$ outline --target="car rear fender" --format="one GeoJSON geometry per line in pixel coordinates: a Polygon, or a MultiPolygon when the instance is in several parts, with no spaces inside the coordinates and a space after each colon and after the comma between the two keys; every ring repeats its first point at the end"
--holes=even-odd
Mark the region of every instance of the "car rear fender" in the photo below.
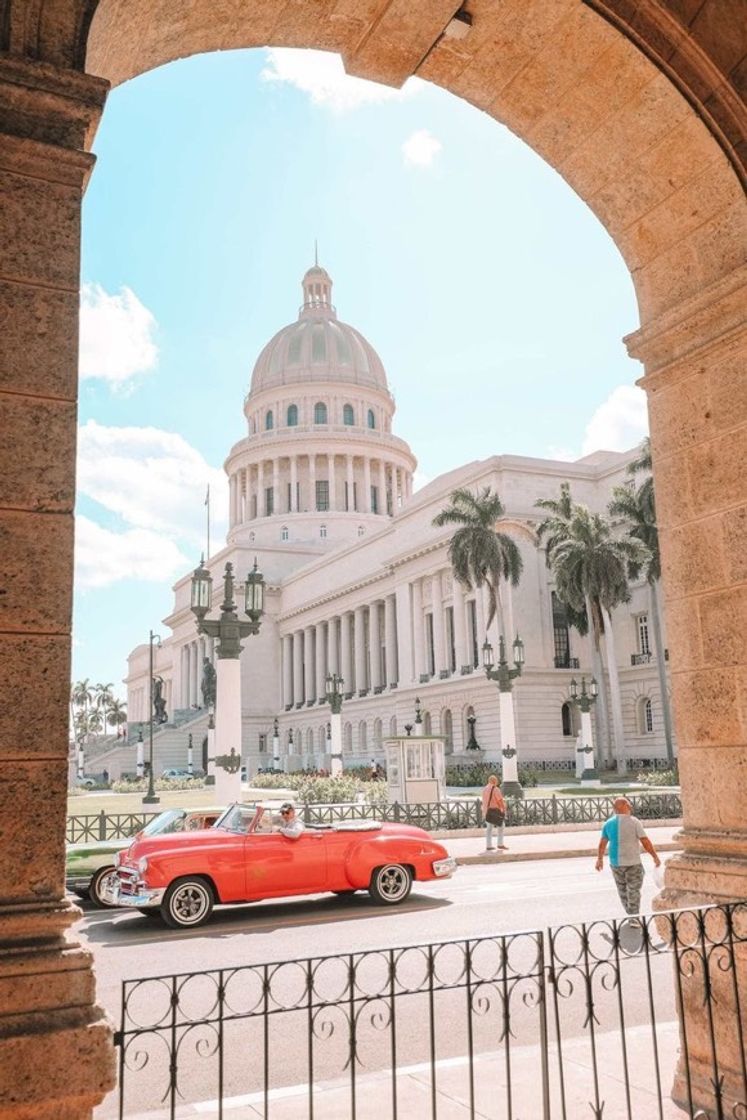
{"type": "Polygon", "coordinates": [[[414,878],[419,878],[422,871],[430,866],[433,856],[423,854],[424,845],[419,841],[413,841],[409,839],[380,836],[361,840],[349,850],[345,862],[345,871],[351,886],[360,889],[368,887],[374,869],[383,865],[393,863],[405,865],[412,869],[414,878]]]}

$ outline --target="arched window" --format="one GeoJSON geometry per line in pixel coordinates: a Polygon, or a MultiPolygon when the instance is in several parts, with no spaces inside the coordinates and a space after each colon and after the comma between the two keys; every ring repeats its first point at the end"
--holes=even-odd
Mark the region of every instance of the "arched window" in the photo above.
{"type": "Polygon", "coordinates": [[[390,718],[390,725],[389,734],[393,737],[397,735],[397,719],[396,715],[390,718]]]}
{"type": "Polygon", "coordinates": [[[645,697],[639,701],[638,710],[638,724],[639,734],[653,734],[653,714],[651,698],[645,697]]]}
{"type": "Polygon", "coordinates": [[[306,749],[309,754],[313,753],[314,747],[314,741],[313,730],[310,728],[308,728],[306,734],[306,749]]]}
{"type": "Polygon", "coordinates": [[[289,531],[287,526],[281,526],[281,541],[287,541],[289,538],[289,531]]]}
{"type": "Polygon", "coordinates": [[[377,718],[374,723],[373,736],[374,739],[373,744],[375,750],[381,750],[383,742],[382,731],[382,722],[380,718],[377,718]]]}
{"type": "Polygon", "coordinates": [[[322,755],[326,749],[326,725],[322,724],[318,730],[318,750],[322,755]]]}
{"type": "Polygon", "coordinates": [[[429,737],[432,733],[432,720],[430,712],[424,712],[423,715],[423,724],[424,734],[429,737]]]}
{"type": "Polygon", "coordinates": [[[327,407],[325,403],[321,402],[317,402],[314,407],[314,424],[327,424],[327,407]]]}
{"type": "Polygon", "coordinates": [[[274,425],[274,421],[273,414],[272,410],[267,410],[265,417],[265,430],[272,430],[274,425]]]}
{"type": "Polygon", "coordinates": [[[442,721],[441,732],[445,740],[445,753],[451,753],[453,750],[453,721],[451,709],[445,709],[442,715],[442,721]]]}
{"type": "Polygon", "coordinates": [[[353,731],[351,722],[347,722],[344,727],[343,740],[344,750],[348,753],[352,753],[352,743],[353,731]]]}
{"type": "Polygon", "coordinates": [[[347,426],[353,426],[355,422],[354,410],[352,405],[346,403],[343,408],[343,424],[347,426]]]}
{"type": "Polygon", "coordinates": [[[358,747],[359,753],[364,753],[367,748],[367,726],[366,721],[361,721],[359,725],[359,736],[358,747]]]}
{"type": "Polygon", "coordinates": [[[298,407],[295,403],[288,406],[287,413],[287,426],[292,427],[298,425],[298,407]]]}
{"type": "Polygon", "coordinates": [[[321,525],[319,530],[320,538],[325,539],[327,538],[327,525],[321,525]]]}
{"type": "Polygon", "coordinates": [[[567,702],[564,702],[561,707],[561,712],[562,734],[565,736],[573,736],[573,722],[571,705],[567,702]]]}
{"type": "Polygon", "coordinates": [[[375,429],[376,425],[375,420],[375,415],[373,410],[369,408],[367,415],[367,425],[369,429],[375,429]]]}

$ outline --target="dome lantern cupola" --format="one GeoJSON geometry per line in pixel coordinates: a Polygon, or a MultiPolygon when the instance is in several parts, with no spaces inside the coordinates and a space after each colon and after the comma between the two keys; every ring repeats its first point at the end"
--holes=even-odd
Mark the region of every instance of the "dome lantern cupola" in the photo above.
{"type": "Polygon", "coordinates": [[[305,274],[302,281],[303,299],[302,315],[310,313],[321,313],[332,318],[336,318],[336,312],[332,302],[332,280],[327,271],[318,264],[318,257],[315,248],[315,263],[305,274]]]}

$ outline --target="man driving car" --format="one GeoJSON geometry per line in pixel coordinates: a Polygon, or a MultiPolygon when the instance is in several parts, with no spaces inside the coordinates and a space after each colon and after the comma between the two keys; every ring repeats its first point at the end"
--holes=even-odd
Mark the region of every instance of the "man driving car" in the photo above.
{"type": "Polygon", "coordinates": [[[304,824],[296,815],[295,807],[291,803],[287,802],[281,806],[280,811],[281,823],[279,827],[279,831],[283,836],[294,840],[299,838],[304,831],[305,827],[304,824]]]}

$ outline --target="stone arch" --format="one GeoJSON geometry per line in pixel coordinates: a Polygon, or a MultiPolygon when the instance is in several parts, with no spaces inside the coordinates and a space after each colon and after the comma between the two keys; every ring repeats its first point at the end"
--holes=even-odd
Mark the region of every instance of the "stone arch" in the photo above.
{"type": "Polygon", "coordinates": [[[352,753],[353,745],[353,729],[351,721],[347,721],[344,725],[343,734],[343,739],[344,751],[347,753],[352,753]]]}
{"type": "Polygon", "coordinates": [[[446,754],[452,753],[454,749],[453,720],[452,709],[447,707],[442,710],[440,717],[440,732],[445,740],[444,748],[446,754]]]}
{"type": "Polygon", "coordinates": [[[366,720],[360,720],[358,728],[358,752],[362,754],[366,752],[368,748],[368,743],[367,724],[366,720]]]}
{"type": "Polygon", "coordinates": [[[375,751],[381,751],[383,746],[383,727],[381,718],[377,718],[374,720],[373,731],[373,741],[372,746],[375,751]]]}
{"type": "MultiPolygon", "coordinates": [[[[427,0],[413,0],[406,21],[390,2],[377,6],[375,21],[366,7],[245,5],[240,15],[230,0],[197,0],[189,5],[121,0],[9,0],[0,21],[0,75],[14,92],[3,121],[5,167],[20,183],[3,244],[3,310],[17,349],[4,372],[12,410],[5,443],[4,555],[10,575],[4,610],[7,672],[19,672],[15,649],[26,657],[23,687],[46,700],[47,744],[55,761],[39,758],[24,704],[8,716],[7,738],[16,744],[10,766],[22,768],[29,803],[62,775],[67,753],[65,656],[54,670],[40,655],[51,634],[62,643],[69,629],[71,562],[78,265],[78,199],[92,162],[86,154],[110,80],[115,84],[173,59],[204,51],[272,43],[340,51],[350,73],[399,85],[412,73],[441,85],[509,126],[562,175],[604,223],[627,262],[637,292],[642,328],[627,340],[630,352],[645,364],[672,656],[672,673],[685,814],[684,854],[668,862],[666,904],[685,904],[696,884],[713,896],[747,895],[747,829],[732,795],[747,753],[743,679],[746,659],[740,620],[747,576],[744,564],[747,518],[742,478],[747,411],[740,351],[744,344],[745,130],[729,7],[714,0],[698,3],[698,19],[664,0],[631,5],[621,0],[470,0],[471,28],[464,39],[443,35],[453,10],[427,0]],[[33,551],[44,556],[53,578],[30,590],[24,575],[33,551]],[[706,887],[700,869],[706,859],[710,870],[706,887]]],[[[9,903],[28,906],[24,936],[54,968],[66,916],[49,932],[38,914],[61,896],[60,842],[41,848],[18,823],[18,838],[38,850],[33,883],[10,851],[0,863],[9,903]]],[[[96,1103],[107,1083],[106,1058],[93,1055],[74,1090],[78,1107],[96,1103]]],[[[60,1069],[75,1067],[72,1049],[45,1047],[60,1069]]],[[[68,993],[62,979],[55,989],[61,1007],[68,993]]],[[[73,983],[84,989],[83,957],[73,983]]],[[[60,817],[62,792],[49,794],[60,817]]],[[[108,1032],[95,1031],[103,1055],[108,1032]]],[[[25,817],[16,800],[13,820],[25,817]]]]}

